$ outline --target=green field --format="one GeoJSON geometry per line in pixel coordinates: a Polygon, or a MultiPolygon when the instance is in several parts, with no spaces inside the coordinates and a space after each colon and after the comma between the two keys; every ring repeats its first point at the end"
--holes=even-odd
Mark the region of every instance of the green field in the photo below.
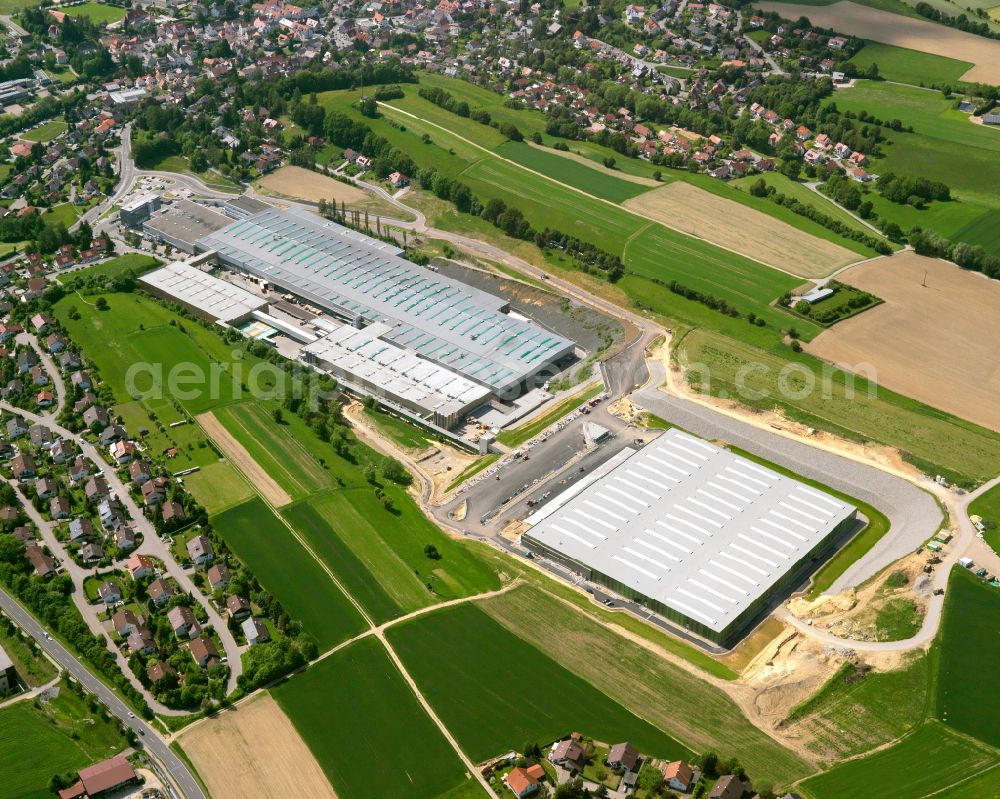
{"type": "Polygon", "coordinates": [[[40,649],[34,640],[21,634],[20,628],[14,627],[9,633],[5,628],[5,624],[9,622],[5,618],[0,626],[0,647],[9,657],[19,678],[30,687],[35,687],[45,684],[57,675],[56,667],[42,654],[40,649]]]}
{"type": "Polygon", "coordinates": [[[1000,484],[980,495],[969,506],[968,511],[970,515],[978,515],[986,522],[991,522],[993,526],[985,531],[984,538],[996,552],[1000,553],[1000,484]]]}
{"type": "Polygon", "coordinates": [[[850,61],[859,67],[859,72],[864,72],[873,63],[878,64],[879,74],[887,80],[918,85],[935,85],[956,84],[967,71],[973,67],[973,63],[958,60],[868,40],[860,51],[851,57],[850,61]]]}
{"type": "MultiPolygon", "coordinates": [[[[755,780],[766,779],[784,785],[813,771],[807,763],[754,726],[723,691],[643,646],[637,646],[613,628],[628,619],[651,634],[653,629],[620,613],[608,613],[581,599],[577,609],[562,601],[569,596],[580,597],[576,591],[561,591],[559,597],[553,596],[549,580],[546,584],[526,585],[476,604],[511,633],[540,649],[556,653],[560,664],[630,711],[671,734],[694,751],[716,750],[722,758],[737,757],[755,780]],[[610,628],[594,618],[593,613],[602,613],[610,624],[610,628]]],[[[719,677],[720,664],[699,651],[695,652],[711,666],[682,651],[670,650],[719,677]]],[[[655,646],[670,649],[663,642],[684,646],[664,635],[646,635],[655,646]]]]}
{"type": "Polygon", "coordinates": [[[429,432],[401,418],[384,411],[365,408],[366,416],[383,434],[405,450],[424,450],[432,443],[429,432]]]}
{"type": "Polygon", "coordinates": [[[621,179],[598,168],[581,168],[580,162],[564,157],[554,150],[544,150],[522,142],[508,141],[496,148],[496,152],[501,156],[529,169],[598,197],[620,203],[651,190],[655,187],[621,179]]]}
{"type": "Polygon", "coordinates": [[[869,111],[884,120],[898,118],[905,125],[913,125],[914,133],[885,131],[890,144],[883,146],[886,156],[874,162],[872,170],[877,173],[916,174],[948,184],[959,199],[991,208],[1000,206],[996,192],[997,182],[1000,178],[1000,136],[986,127],[970,123],[967,115],[955,109],[955,100],[946,98],[938,92],[880,82],[859,81],[854,88],[837,92],[833,100],[841,111],[869,111]]]}
{"type": "Polygon", "coordinates": [[[74,204],[67,202],[52,207],[45,212],[44,219],[47,224],[61,224],[68,228],[78,220],[79,212],[77,208],[74,204]]]}
{"type": "Polygon", "coordinates": [[[107,296],[109,310],[99,311],[93,305],[96,298],[67,295],[54,306],[55,314],[72,338],[96,366],[120,403],[138,395],[151,401],[173,395],[189,413],[196,414],[241,397],[245,390],[239,369],[245,375],[258,360],[248,355],[236,361],[231,353],[238,348],[227,344],[215,333],[198,322],[180,317],[161,304],[137,294],[115,293],[107,296]],[[76,308],[80,318],[70,319],[70,308],[76,308]],[[133,369],[131,382],[134,393],[130,392],[127,378],[133,369]]]}
{"type": "Polygon", "coordinates": [[[167,459],[171,471],[175,472],[198,466],[205,466],[218,462],[218,456],[200,427],[186,416],[181,414],[168,399],[146,401],[134,400],[114,406],[114,412],[122,417],[125,427],[134,436],[141,439],[150,455],[167,459]],[[168,459],[166,453],[170,450],[176,450],[175,456],[168,459]],[[140,428],[146,428],[147,432],[140,436],[140,428]],[[187,424],[170,425],[186,420],[187,424]]]}
{"type": "Polygon", "coordinates": [[[970,677],[974,675],[995,675],[1000,672],[1000,591],[984,584],[968,571],[955,566],[950,576],[946,604],[939,637],[941,650],[936,702],[937,716],[954,728],[994,746],[1000,746],[1000,704],[992,685],[970,677]]]}
{"type": "Polygon", "coordinates": [[[972,774],[967,781],[936,795],[936,799],[1000,799],[1000,764],[995,764],[987,772],[977,776],[972,774]]]}
{"type": "Polygon", "coordinates": [[[315,638],[322,651],[362,631],[366,625],[357,610],[337,587],[320,565],[296,539],[288,529],[258,497],[212,517],[211,522],[214,529],[257,577],[262,585],[278,599],[291,617],[300,621],[306,631],[315,638]]]}
{"type": "Polygon", "coordinates": [[[0,711],[0,791],[5,799],[48,799],[53,796],[47,787],[52,774],[74,771],[120,752],[126,745],[115,723],[92,713],[84,700],[62,683],[57,698],[36,709],[31,701],[19,702],[0,711]]]}
{"type": "Polygon", "coordinates": [[[1000,435],[879,387],[875,396],[871,397],[863,380],[857,379],[853,397],[843,373],[828,367],[824,378],[824,365],[816,359],[786,349],[778,354],[703,330],[696,330],[687,335],[679,345],[680,356],[692,364],[704,364],[709,371],[713,395],[722,391],[748,405],[761,408],[784,407],[791,417],[808,425],[840,434],[852,440],[872,441],[900,447],[905,457],[923,470],[950,475],[957,480],[981,482],[1000,473],[1000,435]],[[798,364],[785,381],[790,390],[784,394],[778,388],[779,377],[788,364],[798,364]],[[810,380],[814,381],[814,390],[808,391],[810,380]],[[800,369],[812,375],[808,380],[800,369]]]}
{"type": "Polygon", "coordinates": [[[71,287],[96,276],[116,278],[129,270],[139,274],[149,271],[162,264],[160,260],[151,256],[137,253],[128,253],[110,259],[104,262],[76,270],[61,278],[65,285],[71,287]]]}
{"type": "Polygon", "coordinates": [[[313,492],[334,487],[336,483],[334,478],[319,462],[315,456],[291,430],[288,424],[276,424],[263,404],[253,402],[235,404],[215,411],[215,416],[280,486],[294,499],[301,499],[313,492]]]}
{"type": "MultiPolygon", "coordinates": [[[[902,0],[857,0],[858,4],[907,16],[921,18],[912,7],[902,0]]],[[[786,2],[804,5],[815,6],[822,6],[831,5],[839,0],[775,0],[775,2],[786,2]]]]}
{"type": "MultiPolygon", "coordinates": [[[[367,638],[311,666],[305,673],[271,691],[315,756],[340,799],[367,799],[371,797],[406,797],[410,799],[434,799],[466,782],[464,765],[420,705],[378,642],[367,638]]],[[[483,796],[482,792],[471,792],[468,797],[483,796]]]]}
{"type": "Polygon", "coordinates": [[[543,744],[577,731],[607,742],[629,741],[643,752],[669,759],[691,757],[690,751],[667,734],[639,718],[544,653],[514,635],[477,608],[467,604],[438,611],[388,629],[388,638],[425,696],[468,755],[477,762],[535,740],[543,744]]]}
{"type": "Polygon", "coordinates": [[[902,669],[889,672],[869,672],[862,676],[851,663],[845,663],[820,691],[792,710],[790,717],[814,738],[809,747],[823,758],[839,758],[865,754],[910,732],[923,722],[930,705],[928,688],[931,672],[936,669],[936,657],[920,654],[902,669]]]}
{"type": "Polygon", "coordinates": [[[26,141],[46,143],[52,140],[66,131],[69,127],[66,122],[59,120],[50,120],[36,127],[22,133],[18,134],[18,138],[26,141]]]}
{"type": "Polygon", "coordinates": [[[68,15],[86,17],[96,25],[105,25],[123,19],[126,15],[127,9],[96,2],[86,2],[80,5],[68,8],[65,10],[68,15]]]}
{"type": "Polygon", "coordinates": [[[215,462],[201,467],[199,471],[183,477],[185,486],[209,514],[215,514],[255,496],[254,489],[238,471],[231,464],[224,462],[215,462]]]}
{"type": "Polygon", "coordinates": [[[800,787],[805,795],[814,799],[839,799],[857,795],[857,789],[862,786],[865,799],[917,799],[928,796],[965,780],[978,771],[997,763],[997,752],[953,731],[939,722],[931,720],[899,743],[863,759],[847,762],[801,783],[800,787]]]}
{"type": "Polygon", "coordinates": [[[369,487],[321,492],[288,508],[282,513],[351,593],[379,623],[416,609],[446,600],[499,588],[499,579],[483,563],[475,558],[468,545],[450,538],[428,520],[400,489],[386,486],[396,505],[396,514],[386,510],[369,487]],[[432,561],[424,553],[424,546],[433,544],[441,557],[432,561]]]}

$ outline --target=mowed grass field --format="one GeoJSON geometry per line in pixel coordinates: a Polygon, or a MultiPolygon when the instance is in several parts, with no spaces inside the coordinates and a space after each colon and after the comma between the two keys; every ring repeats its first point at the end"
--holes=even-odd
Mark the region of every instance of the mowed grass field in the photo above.
{"type": "Polygon", "coordinates": [[[185,486],[210,515],[215,514],[255,496],[253,488],[231,464],[223,462],[216,462],[203,467],[197,472],[187,475],[183,478],[185,486]]]}
{"type": "Polygon", "coordinates": [[[963,61],[920,51],[872,41],[868,41],[860,51],[851,57],[850,61],[857,65],[862,73],[869,68],[872,63],[877,64],[881,76],[887,80],[904,83],[929,86],[934,85],[957,84],[965,73],[975,65],[971,62],[963,61]]]}
{"type": "MultiPolygon", "coordinates": [[[[754,726],[744,715],[737,705],[721,690],[662,657],[657,650],[643,647],[598,622],[587,610],[571,606],[540,585],[525,585],[480,602],[476,605],[511,634],[540,649],[555,653],[560,665],[584,679],[620,705],[677,738],[694,751],[716,750],[723,758],[736,756],[755,780],[767,780],[785,785],[814,771],[808,763],[754,726]]],[[[622,614],[614,614],[615,621],[622,618],[622,614]]]]}
{"type": "Polygon", "coordinates": [[[322,651],[360,632],[365,628],[365,622],[356,609],[334,583],[328,574],[260,498],[254,498],[210,518],[213,527],[227,544],[258,578],[263,586],[276,596],[291,617],[301,622],[306,631],[315,638],[322,651]]]}
{"type": "Polygon", "coordinates": [[[45,143],[49,142],[66,131],[69,126],[65,121],[57,120],[50,120],[39,125],[18,135],[18,138],[30,142],[40,142],[45,143]]]}
{"type": "MultiPolygon", "coordinates": [[[[173,395],[189,413],[196,414],[239,398],[244,393],[244,384],[237,369],[246,374],[258,360],[248,355],[236,360],[232,351],[242,347],[228,345],[215,333],[193,320],[183,319],[159,303],[138,294],[115,293],[106,296],[110,308],[99,312],[92,304],[97,298],[67,295],[54,306],[54,312],[71,337],[96,365],[119,402],[138,397],[155,399],[173,395]],[[184,382],[171,380],[171,374],[184,369],[184,382]],[[69,309],[75,307],[81,318],[69,319],[69,309]]],[[[267,379],[261,381],[262,388],[266,388],[267,379]]]]}
{"type": "Polygon", "coordinates": [[[395,512],[385,509],[370,487],[327,491],[316,494],[285,509],[283,514],[374,619],[380,622],[438,602],[500,588],[499,578],[469,550],[468,546],[449,537],[429,521],[401,490],[388,485],[384,488],[394,500],[395,512]],[[427,544],[435,546],[441,558],[433,561],[423,553],[427,544]]]}
{"type": "Polygon", "coordinates": [[[813,799],[839,799],[858,795],[859,787],[866,799],[920,799],[962,782],[985,768],[993,766],[997,761],[996,751],[958,733],[938,721],[930,721],[897,744],[863,759],[841,764],[800,784],[801,792],[813,799]]]}
{"type": "MultiPolygon", "coordinates": [[[[311,666],[306,672],[271,691],[317,759],[340,799],[367,799],[371,797],[406,797],[410,799],[435,799],[468,782],[462,762],[414,696],[380,644],[369,637],[311,666]]],[[[469,797],[486,796],[483,791],[471,791],[469,797]]]]}
{"type": "Polygon", "coordinates": [[[577,731],[607,742],[629,741],[644,753],[669,759],[690,757],[692,752],[665,732],[638,717],[549,656],[515,635],[473,605],[466,604],[431,613],[388,629],[388,638],[426,698],[467,754],[475,763],[522,746],[526,740],[543,744],[577,731]]]}
{"type": "Polygon", "coordinates": [[[985,683],[971,675],[1000,675],[1000,591],[987,585],[966,570],[955,567],[950,576],[940,638],[940,671],[936,686],[936,709],[938,717],[954,728],[996,747],[1000,747],[1000,704],[992,681],[985,683]]]}
{"type": "Polygon", "coordinates": [[[117,723],[91,711],[85,698],[78,696],[62,682],[58,696],[36,708],[29,699],[0,710],[0,794],[6,799],[50,799],[53,795],[47,786],[53,774],[74,771],[122,751],[126,745],[117,723]]]}
{"type": "MultiPolygon", "coordinates": [[[[907,175],[918,175],[943,182],[951,187],[957,202],[932,204],[928,210],[920,213],[925,225],[946,235],[953,235],[991,209],[1000,208],[996,187],[1000,178],[1000,135],[984,126],[972,124],[966,115],[955,108],[956,100],[944,98],[940,93],[883,82],[859,81],[854,88],[837,92],[830,100],[842,111],[869,111],[884,120],[900,119],[903,124],[915,128],[913,133],[885,131],[889,143],[881,145],[886,155],[875,161],[871,170],[879,174],[890,172],[907,175]],[[939,225],[937,217],[940,213],[943,221],[939,225]]],[[[896,219],[892,211],[906,207],[893,204],[875,209],[896,219]]],[[[910,218],[903,216],[900,224],[905,228],[910,218]]]]}
{"type": "Polygon", "coordinates": [[[126,16],[127,10],[123,8],[96,2],[86,2],[82,4],[65,9],[65,13],[71,16],[85,17],[98,26],[119,21],[126,16]]]}

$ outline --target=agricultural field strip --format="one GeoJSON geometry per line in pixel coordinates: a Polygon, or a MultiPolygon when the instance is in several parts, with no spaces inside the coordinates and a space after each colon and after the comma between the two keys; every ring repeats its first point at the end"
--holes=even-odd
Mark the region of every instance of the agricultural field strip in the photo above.
{"type": "Polygon", "coordinates": [[[379,105],[432,126],[482,151],[491,157],[532,174],[588,198],[602,203],[635,217],[644,222],[653,222],[682,235],[697,239],[707,244],[743,258],[753,261],[767,268],[798,278],[802,276],[725,246],[700,237],[681,228],[666,224],[661,220],[654,220],[632,209],[592,194],[566,183],[561,182],[500,155],[440,125],[423,119],[417,115],[389,103],[379,102],[379,105]]]}

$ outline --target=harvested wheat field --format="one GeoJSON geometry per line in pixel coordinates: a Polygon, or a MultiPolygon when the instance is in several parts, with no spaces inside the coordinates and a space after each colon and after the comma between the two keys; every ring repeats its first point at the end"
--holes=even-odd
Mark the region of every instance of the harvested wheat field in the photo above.
{"type": "Polygon", "coordinates": [[[360,205],[369,199],[369,195],[363,190],[330,177],[298,166],[285,166],[259,179],[258,186],[267,191],[289,198],[318,203],[321,200],[343,202],[353,207],[360,205]]]}
{"type": "Polygon", "coordinates": [[[1000,431],[1000,362],[996,344],[1000,339],[1000,283],[943,261],[905,252],[859,265],[842,273],[837,279],[881,297],[885,303],[828,329],[806,346],[808,351],[826,360],[847,365],[868,363],[874,366],[879,384],[986,427],[1000,431]]]}
{"type": "Polygon", "coordinates": [[[314,757],[282,710],[269,694],[261,693],[257,697],[204,721],[195,724],[180,734],[179,741],[214,799],[245,799],[252,796],[267,799],[285,799],[289,797],[315,797],[319,799],[337,799],[335,794],[314,757]]]}
{"type": "Polygon", "coordinates": [[[237,467],[247,479],[266,500],[276,508],[291,503],[292,498],[257,462],[247,450],[219,421],[210,411],[197,417],[199,422],[207,434],[230,462],[237,467]]]}
{"type": "Polygon", "coordinates": [[[644,193],[622,203],[625,207],[672,228],[688,233],[804,278],[824,277],[838,268],[859,260],[861,256],[842,246],[816,237],[793,226],[740,203],[726,199],[682,181],[676,181],[659,189],[644,193]]]}
{"type": "MultiPolygon", "coordinates": [[[[973,63],[974,67],[961,76],[963,81],[1000,84],[1000,41],[992,40],[928,21],[904,16],[851,2],[838,2],[827,6],[790,4],[782,2],[765,2],[758,5],[763,9],[779,13],[782,17],[794,20],[806,15],[814,26],[832,28],[842,33],[850,34],[883,43],[973,63]]],[[[869,109],[877,115],[878,108],[869,109]]]]}

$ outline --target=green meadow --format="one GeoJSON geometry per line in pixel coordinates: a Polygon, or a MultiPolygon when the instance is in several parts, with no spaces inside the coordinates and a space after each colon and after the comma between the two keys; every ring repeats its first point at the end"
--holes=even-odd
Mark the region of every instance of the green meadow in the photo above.
{"type": "Polygon", "coordinates": [[[388,629],[388,638],[433,708],[474,762],[521,747],[525,741],[536,741],[543,745],[576,730],[606,742],[629,741],[644,753],[669,759],[691,757],[691,752],[666,732],[641,719],[546,654],[504,628],[476,606],[465,604],[428,614],[388,629]]]}
{"type": "Polygon", "coordinates": [[[305,630],[315,638],[321,651],[365,630],[365,622],[354,606],[335,584],[317,560],[298,542],[285,524],[258,498],[254,498],[210,518],[212,526],[227,544],[258,578],[262,585],[279,600],[290,617],[301,622],[305,630]]]}
{"type": "Polygon", "coordinates": [[[862,49],[850,59],[863,72],[873,63],[877,64],[881,76],[887,80],[918,85],[934,85],[957,84],[965,73],[975,65],[973,63],[868,40],[862,49]]]}
{"type": "MultiPolygon", "coordinates": [[[[271,692],[315,756],[340,799],[367,799],[371,797],[405,797],[409,799],[435,799],[467,784],[464,765],[412,693],[379,642],[369,637],[311,666],[308,670],[271,692]]],[[[460,794],[464,797],[485,797],[481,789],[460,794]]]]}

